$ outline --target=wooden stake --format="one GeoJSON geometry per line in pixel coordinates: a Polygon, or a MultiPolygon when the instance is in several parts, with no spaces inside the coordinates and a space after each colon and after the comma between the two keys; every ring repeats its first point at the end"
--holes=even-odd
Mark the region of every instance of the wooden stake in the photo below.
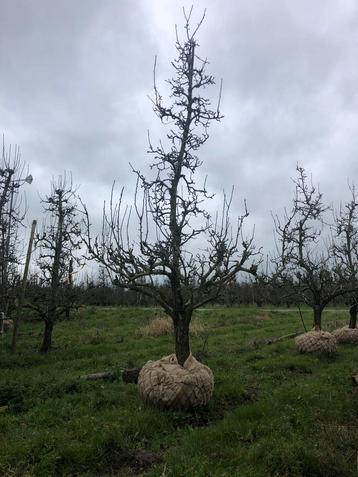
{"type": "Polygon", "coordinates": [[[19,299],[15,317],[14,324],[12,339],[11,350],[14,353],[16,350],[17,339],[19,326],[20,322],[22,308],[25,296],[26,287],[29,268],[35,231],[37,222],[36,220],[33,220],[31,230],[26,259],[24,271],[22,280],[21,285],[19,299]]]}

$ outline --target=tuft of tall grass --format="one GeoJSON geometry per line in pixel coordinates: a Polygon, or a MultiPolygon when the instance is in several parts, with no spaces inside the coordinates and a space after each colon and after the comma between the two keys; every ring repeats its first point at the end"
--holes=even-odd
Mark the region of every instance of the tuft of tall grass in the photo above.
{"type": "MultiPolygon", "coordinates": [[[[169,335],[173,335],[174,331],[172,320],[168,317],[156,317],[147,324],[139,328],[138,333],[139,336],[150,337],[157,337],[169,335]]],[[[199,336],[204,333],[206,329],[202,322],[197,320],[193,320],[190,325],[190,334],[194,336],[199,336]]]]}
{"type": "Polygon", "coordinates": [[[138,333],[140,336],[149,337],[156,337],[173,334],[173,326],[172,321],[168,318],[157,317],[153,319],[146,325],[139,328],[138,333]]]}

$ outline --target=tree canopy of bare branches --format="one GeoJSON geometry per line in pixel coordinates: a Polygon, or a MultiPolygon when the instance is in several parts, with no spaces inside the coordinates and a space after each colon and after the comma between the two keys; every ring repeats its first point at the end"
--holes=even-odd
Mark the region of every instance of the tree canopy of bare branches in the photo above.
{"type": "MultiPolygon", "coordinates": [[[[221,213],[212,218],[204,208],[204,201],[212,197],[207,190],[206,184],[198,185],[195,175],[202,163],[196,153],[207,140],[210,123],[221,120],[220,106],[221,88],[216,108],[212,109],[209,99],[201,95],[204,89],[215,84],[214,78],[206,72],[208,61],[198,56],[198,46],[196,35],[204,19],[205,13],[198,25],[191,29],[191,12],[185,13],[184,40],[180,39],[177,31],[175,44],[178,56],[172,63],[174,76],[167,81],[170,88],[170,102],[165,102],[158,88],[156,78],[156,63],[154,67],[154,96],[151,100],[155,114],[168,129],[165,140],[155,146],[149,137],[149,154],[152,158],[151,166],[152,178],[133,168],[137,179],[134,209],[123,206],[123,190],[119,202],[115,204],[113,193],[109,207],[104,208],[102,233],[94,239],[88,238],[88,244],[91,255],[107,268],[117,285],[137,291],[154,299],[173,320],[175,333],[175,349],[179,363],[183,364],[190,353],[189,340],[189,324],[194,310],[218,297],[225,286],[241,271],[255,273],[256,266],[249,262],[255,253],[252,236],[246,239],[242,236],[242,224],[248,213],[246,209],[235,224],[231,224],[229,214],[233,194],[224,197],[221,213]],[[132,214],[137,218],[139,232],[136,241],[129,236],[129,225],[132,214]],[[163,292],[166,288],[156,285],[162,282],[168,283],[168,293],[163,292]]],[[[88,213],[86,225],[90,228],[88,213]]]]}
{"type": "Polygon", "coordinates": [[[273,261],[275,265],[275,280],[289,286],[294,293],[305,303],[313,309],[315,329],[320,330],[322,312],[327,305],[335,298],[350,292],[347,282],[342,280],[342,276],[336,258],[338,252],[335,248],[333,237],[327,231],[327,225],[325,221],[325,215],[329,208],[324,204],[321,192],[309,179],[304,168],[297,166],[297,178],[295,182],[295,194],[291,211],[286,211],[282,220],[276,215],[274,219],[277,241],[277,254],[273,261]]]}
{"type": "Polygon", "coordinates": [[[43,320],[45,325],[42,345],[40,351],[45,352],[50,350],[52,342],[52,333],[55,322],[61,314],[66,312],[69,298],[66,294],[68,284],[71,280],[71,274],[73,270],[73,260],[79,262],[80,258],[76,252],[80,249],[82,241],[81,234],[81,222],[78,218],[76,191],[72,183],[72,178],[68,179],[66,174],[51,185],[51,192],[42,201],[45,217],[41,233],[37,234],[35,242],[38,256],[36,263],[39,270],[39,278],[40,292],[33,299],[31,305],[43,320]]]}
{"type": "MultiPolygon", "coordinates": [[[[21,251],[19,245],[19,228],[22,227],[27,209],[23,196],[20,191],[25,182],[31,183],[32,176],[26,174],[26,167],[21,158],[19,147],[13,147],[6,148],[4,138],[3,139],[2,150],[0,164],[0,309],[7,314],[10,312],[11,305],[11,290],[15,289],[17,283],[18,275],[17,265],[21,262],[21,251]]],[[[12,293],[13,299],[16,293],[12,293]]]]}

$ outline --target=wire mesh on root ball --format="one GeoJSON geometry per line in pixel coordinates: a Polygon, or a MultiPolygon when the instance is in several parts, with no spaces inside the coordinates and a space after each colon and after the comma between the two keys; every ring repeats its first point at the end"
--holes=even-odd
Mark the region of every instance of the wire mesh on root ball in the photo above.
{"type": "Polygon", "coordinates": [[[295,340],[296,345],[300,353],[314,353],[327,354],[329,355],[334,354],[338,351],[336,346],[337,342],[336,339],[331,333],[323,331],[317,331],[313,330],[303,334],[296,337],[295,340]]]}
{"type": "Polygon", "coordinates": [[[190,354],[183,366],[179,365],[175,353],[156,361],[149,361],[144,365],[139,374],[138,381],[138,387],[141,398],[146,402],[151,403],[161,408],[180,409],[188,409],[204,405],[208,403],[212,395],[214,387],[214,377],[212,371],[206,366],[199,362],[190,354]]]}
{"type": "Polygon", "coordinates": [[[336,339],[338,343],[345,344],[351,344],[358,345],[358,328],[349,328],[348,326],[344,326],[344,327],[334,330],[332,333],[336,339]]]}

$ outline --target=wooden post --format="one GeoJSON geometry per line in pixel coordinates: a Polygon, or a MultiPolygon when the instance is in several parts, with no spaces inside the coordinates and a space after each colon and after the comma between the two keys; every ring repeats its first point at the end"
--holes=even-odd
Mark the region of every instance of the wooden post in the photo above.
{"type": "Polygon", "coordinates": [[[24,300],[26,288],[28,272],[29,270],[29,265],[31,257],[33,243],[34,237],[37,221],[33,219],[31,230],[26,259],[24,271],[22,280],[21,285],[19,299],[15,317],[14,324],[12,339],[11,349],[12,353],[16,351],[17,338],[22,308],[24,300]]]}
{"type": "Polygon", "coordinates": [[[4,324],[5,314],[4,312],[0,312],[0,335],[2,336],[4,333],[4,324]]]}
{"type": "Polygon", "coordinates": [[[67,319],[70,318],[71,306],[72,297],[71,297],[73,286],[73,259],[71,256],[69,263],[68,280],[68,284],[67,289],[68,295],[66,301],[66,308],[65,315],[67,319]]]}

